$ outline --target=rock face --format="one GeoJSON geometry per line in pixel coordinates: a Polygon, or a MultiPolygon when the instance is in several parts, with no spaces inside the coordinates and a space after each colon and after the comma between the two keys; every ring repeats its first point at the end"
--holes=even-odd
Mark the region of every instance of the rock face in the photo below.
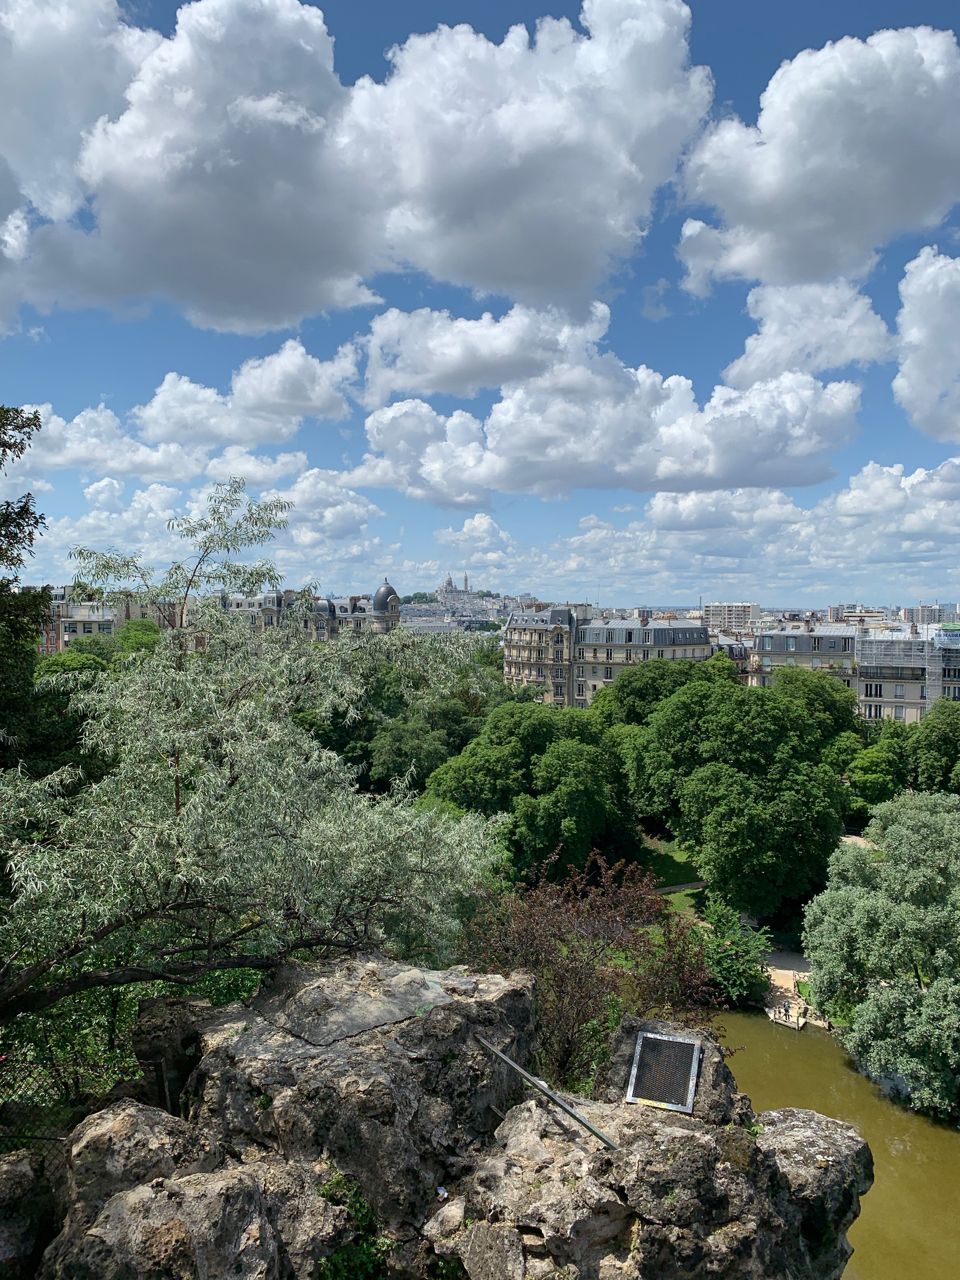
{"type": "Polygon", "coordinates": [[[25,1280],[35,1274],[37,1262],[52,1233],[50,1223],[56,1220],[54,1193],[44,1174],[43,1156],[35,1151],[19,1150],[0,1156],[0,1276],[5,1280],[25,1280]]]}
{"type": "Polygon", "coordinates": [[[251,1002],[218,1010],[166,1000],[145,1008],[139,1039],[151,1063],[161,1058],[179,1096],[183,1119],[138,1102],[122,1100],[84,1121],[71,1135],[66,1222],[42,1261],[44,1280],[312,1280],[368,1274],[371,1247],[395,1280],[422,1280],[459,1273],[473,1280],[643,1280],[693,1276],[826,1280],[840,1276],[849,1250],[844,1235],[871,1177],[870,1152],[851,1128],[808,1112],[781,1111],[755,1118],[715,1047],[708,1042],[692,1117],[622,1103],[637,1024],[625,1025],[615,1039],[601,1101],[572,1100],[618,1147],[610,1151],[538,1095],[524,1100],[516,1075],[477,1044],[476,1031],[523,1065],[532,1057],[534,1000],[530,979],[414,969],[369,959],[321,971],[290,965],[251,1002]]]}

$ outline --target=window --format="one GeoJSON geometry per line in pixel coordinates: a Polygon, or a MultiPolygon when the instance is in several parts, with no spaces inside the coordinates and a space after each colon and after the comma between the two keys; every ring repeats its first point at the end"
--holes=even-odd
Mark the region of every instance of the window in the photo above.
{"type": "Polygon", "coordinates": [[[605,653],[605,658],[607,662],[612,661],[613,657],[613,648],[607,647],[605,653]]]}
{"type": "Polygon", "coordinates": [[[645,631],[643,637],[643,643],[648,646],[651,642],[651,634],[649,631],[645,631]]]}
{"type": "Polygon", "coordinates": [[[867,698],[883,698],[883,687],[882,683],[876,683],[868,682],[865,684],[864,695],[867,698]]]}
{"type": "Polygon", "coordinates": [[[554,686],[554,692],[555,700],[562,700],[564,695],[564,684],[557,682],[554,686]]]}
{"type": "Polygon", "coordinates": [[[662,660],[665,656],[665,649],[657,649],[657,657],[662,660]]]}
{"type": "Polygon", "coordinates": [[[625,661],[630,664],[633,660],[633,654],[631,649],[627,648],[625,651],[625,661]]]}
{"type": "Polygon", "coordinates": [[[905,719],[905,707],[901,705],[894,706],[894,719],[902,721],[905,719]]]}
{"type": "Polygon", "coordinates": [[[583,679],[585,672],[585,668],[582,666],[578,666],[576,670],[576,674],[578,679],[583,679]]]}
{"type": "Polygon", "coordinates": [[[830,640],[828,643],[828,648],[831,650],[836,650],[837,645],[835,640],[830,640]]]}
{"type": "Polygon", "coordinates": [[[628,645],[633,643],[633,630],[627,630],[626,633],[625,641],[628,645]]]}
{"type": "Polygon", "coordinates": [[[879,704],[868,704],[864,709],[864,715],[866,719],[877,719],[882,718],[882,706],[879,704]]]}
{"type": "Polygon", "coordinates": [[[581,660],[585,657],[585,649],[581,647],[577,649],[577,658],[581,660]]]}
{"type": "Polygon", "coordinates": [[[650,658],[650,654],[649,650],[645,649],[642,652],[642,661],[646,661],[650,658]]]}
{"type": "Polygon", "coordinates": [[[583,682],[578,682],[576,688],[576,693],[578,698],[582,698],[585,697],[585,686],[583,682]]]}
{"type": "Polygon", "coordinates": [[[819,652],[821,647],[821,638],[817,636],[813,636],[811,642],[811,652],[819,652]]]}
{"type": "Polygon", "coordinates": [[[905,697],[905,686],[901,683],[896,683],[894,691],[894,697],[901,699],[905,697]]]}
{"type": "Polygon", "coordinates": [[[562,679],[564,674],[562,666],[556,666],[554,669],[554,675],[555,679],[562,679]]]}
{"type": "Polygon", "coordinates": [[[93,634],[93,630],[94,630],[92,622],[83,622],[82,624],[83,634],[87,635],[89,634],[93,634]]]}
{"type": "Polygon", "coordinates": [[[796,637],[792,636],[788,636],[786,640],[786,650],[789,652],[796,652],[796,637]]]}
{"type": "Polygon", "coordinates": [[[544,674],[544,670],[542,666],[537,666],[537,676],[543,680],[544,674]]]}
{"type": "Polygon", "coordinates": [[[842,647],[841,651],[848,654],[851,650],[851,638],[845,637],[841,641],[842,647]]]}
{"type": "Polygon", "coordinates": [[[944,696],[956,701],[960,701],[960,685],[956,686],[944,686],[944,696]]]}
{"type": "Polygon", "coordinates": [[[77,634],[78,628],[77,623],[73,622],[67,622],[64,626],[64,630],[65,634],[77,634]]]}
{"type": "Polygon", "coordinates": [[[762,649],[768,651],[772,649],[772,638],[768,636],[762,638],[762,649]]]}
{"type": "Polygon", "coordinates": [[[100,625],[100,634],[112,634],[112,623],[106,622],[102,622],[100,625]]]}
{"type": "Polygon", "coordinates": [[[926,700],[927,694],[926,686],[921,684],[920,690],[919,697],[921,701],[926,700]]]}
{"type": "Polygon", "coordinates": [[[598,649],[595,647],[592,652],[592,656],[595,661],[598,657],[598,649]]]}
{"type": "Polygon", "coordinates": [[[612,667],[608,666],[604,668],[604,679],[609,680],[613,680],[613,672],[612,667]]]}

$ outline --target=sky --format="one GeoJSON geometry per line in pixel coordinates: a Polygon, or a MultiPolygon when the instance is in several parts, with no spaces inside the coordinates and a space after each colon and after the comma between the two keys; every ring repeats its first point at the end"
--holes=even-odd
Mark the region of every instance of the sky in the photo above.
{"type": "Polygon", "coordinates": [[[328,593],[373,591],[385,575],[402,595],[467,571],[477,587],[623,605],[719,598],[784,603],[957,601],[960,594],[960,58],[948,0],[779,3],[762,0],[414,0],[196,0],[0,0],[0,403],[38,408],[44,424],[31,450],[0,477],[0,499],[31,489],[48,522],[24,581],[69,582],[73,546],[138,550],[159,566],[179,553],[166,522],[203,507],[212,486],[239,474],[251,495],[282,496],[295,504],[272,553],[290,585],[316,581],[328,593]]]}

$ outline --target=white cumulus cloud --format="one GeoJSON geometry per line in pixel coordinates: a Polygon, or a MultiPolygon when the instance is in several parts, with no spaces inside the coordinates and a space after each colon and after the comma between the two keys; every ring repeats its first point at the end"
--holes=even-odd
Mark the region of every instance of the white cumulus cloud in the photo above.
{"type": "Polygon", "coordinates": [[[696,145],[685,170],[688,199],[717,209],[720,225],[693,218],[684,225],[680,248],[692,291],[706,292],[711,277],[757,279],[770,284],[795,284],[864,274],[873,264],[875,251],[901,232],[936,226],[960,197],[960,52],[953,32],[921,27],[880,31],[866,40],[847,37],[818,50],[806,50],[779,68],[763,94],[756,126],[731,118],[713,125],[696,145]]]}
{"type": "Polygon", "coordinates": [[[895,397],[919,428],[942,441],[960,442],[960,259],[947,257],[928,245],[907,267],[900,286],[901,308],[898,317],[899,369],[893,383],[895,397]]]}

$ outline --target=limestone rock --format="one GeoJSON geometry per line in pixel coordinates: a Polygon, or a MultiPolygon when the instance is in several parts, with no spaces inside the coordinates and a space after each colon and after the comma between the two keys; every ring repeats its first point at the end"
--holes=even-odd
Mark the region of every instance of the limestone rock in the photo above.
{"type": "Polygon", "coordinates": [[[43,1156],[36,1151],[20,1150],[0,1156],[0,1275],[6,1280],[25,1280],[35,1274],[36,1265],[43,1248],[57,1231],[57,1212],[53,1193],[45,1174],[43,1156]]]}
{"type": "Polygon", "coordinates": [[[451,1214],[446,1205],[424,1229],[440,1252],[458,1254],[471,1280],[595,1277],[599,1280],[669,1280],[706,1275],[741,1280],[833,1280],[841,1275],[849,1250],[843,1234],[857,1212],[859,1191],[868,1186],[866,1146],[853,1131],[809,1112],[771,1124],[762,1145],[748,1129],[735,1125],[712,1125],[694,1117],[647,1108],[574,1100],[585,1116],[619,1145],[613,1152],[538,1098],[514,1107],[496,1133],[502,1149],[486,1157],[459,1189],[466,1199],[462,1212],[451,1214]],[[821,1156],[803,1160],[794,1146],[804,1130],[821,1156]]]}
{"type": "Polygon", "coordinates": [[[385,1223],[396,1228],[418,1226],[441,1186],[462,1172],[475,1142],[490,1135],[507,1103],[517,1095],[517,1077],[476,1043],[472,1033],[479,1031],[522,1063],[529,1057],[533,1036],[532,981],[524,977],[472,976],[461,970],[423,971],[387,962],[358,960],[321,972],[290,965],[246,1007],[232,1007],[199,1030],[204,1057],[183,1094],[191,1124],[215,1134],[222,1148],[239,1156],[250,1149],[273,1151],[288,1159],[326,1160],[359,1182],[369,1203],[385,1223]]]}

